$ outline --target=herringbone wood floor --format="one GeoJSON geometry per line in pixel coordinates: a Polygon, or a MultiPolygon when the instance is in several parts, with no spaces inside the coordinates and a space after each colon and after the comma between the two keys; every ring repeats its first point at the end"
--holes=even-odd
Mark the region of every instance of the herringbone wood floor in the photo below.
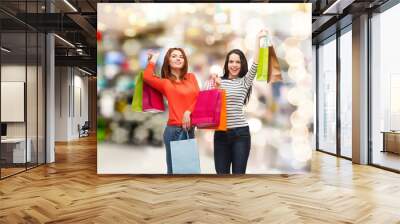
{"type": "Polygon", "coordinates": [[[56,144],[56,163],[40,167],[7,179],[0,181],[0,223],[173,223],[373,223],[400,223],[400,175],[382,170],[373,167],[354,165],[349,161],[321,153],[314,153],[312,173],[303,175],[276,175],[225,177],[201,176],[179,177],[153,176],[97,176],[96,171],[96,139],[92,137],[67,144],[56,144]]]}

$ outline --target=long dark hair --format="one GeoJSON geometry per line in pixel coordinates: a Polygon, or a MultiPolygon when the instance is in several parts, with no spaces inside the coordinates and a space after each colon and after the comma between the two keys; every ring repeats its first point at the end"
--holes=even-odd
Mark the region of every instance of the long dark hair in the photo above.
{"type": "MultiPolygon", "coordinates": [[[[228,66],[229,58],[231,54],[236,54],[239,56],[241,65],[240,68],[239,77],[241,78],[245,76],[248,72],[248,65],[247,60],[244,54],[241,50],[237,49],[232,49],[226,56],[226,57],[224,65],[223,75],[222,79],[229,79],[229,73],[228,66]]],[[[252,86],[249,87],[251,88],[249,88],[246,96],[244,102],[244,104],[246,104],[250,101],[249,100],[252,90],[252,86]]]]}
{"type": "Polygon", "coordinates": [[[176,76],[172,75],[170,66],[169,61],[170,55],[171,57],[172,52],[176,50],[181,52],[183,56],[184,62],[184,64],[181,70],[180,79],[184,78],[188,70],[188,62],[187,57],[183,49],[181,48],[169,48],[164,58],[164,60],[161,71],[161,77],[163,78],[167,78],[171,80],[176,80],[176,76]]]}

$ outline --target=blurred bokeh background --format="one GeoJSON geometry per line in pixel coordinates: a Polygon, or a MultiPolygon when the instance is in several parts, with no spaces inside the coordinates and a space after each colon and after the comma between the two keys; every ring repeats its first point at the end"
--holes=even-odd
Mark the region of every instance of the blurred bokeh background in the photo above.
{"type": "MultiPolygon", "coordinates": [[[[239,48],[245,53],[250,67],[252,62],[253,48],[257,32],[262,28],[267,28],[271,33],[270,39],[276,51],[283,75],[283,81],[271,84],[261,81],[255,81],[250,101],[245,109],[252,136],[252,146],[248,164],[247,173],[292,173],[307,172],[310,167],[314,107],[312,91],[311,60],[311,4],[223,3],[170,4],[144,3],[98,3],[98,57],[97,61],[98,79],[98,173],[166,173],[165,152],[162,140],[162,136],[167,120],[168,113],[140,113],[131,111],[131,102],[135,86],[134,81],[137,74],[144,69],[147,63],[146,51],[153,48],[162,52],[157,65],[157,71],[159,75],[163,55],[169,47],[181,47],[185,49],[189,63],[189,71],[194,72],[201,87],[212,71],[221,75],[225,56],[230,49],[239,48]]],[[[197,130],[196,135],[200,154],[202,173],[215,173],[213,157],[213,131],[197,130]]]]}

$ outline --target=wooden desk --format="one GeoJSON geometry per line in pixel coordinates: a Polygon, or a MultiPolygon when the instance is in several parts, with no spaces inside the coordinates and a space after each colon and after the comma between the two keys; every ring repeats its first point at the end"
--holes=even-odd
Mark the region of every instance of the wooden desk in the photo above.
{"type": "Polygon", "coordinates": [[[390,152],[398,154],[400,154],[400,133],[399,131],[395,132],[389,131],[383,131],[380,133],[383,133],[383,151],[381,152],[390,152]]]}

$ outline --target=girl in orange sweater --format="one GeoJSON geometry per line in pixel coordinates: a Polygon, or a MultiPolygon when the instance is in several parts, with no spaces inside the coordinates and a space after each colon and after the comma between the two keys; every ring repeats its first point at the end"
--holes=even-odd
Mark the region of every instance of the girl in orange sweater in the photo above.
{"type": "Polygon", "coordinates": [[[143,78],[146,83],[160,92],[167,98],[169,110],[169,117],[167,125],[164,132],[164,143],[166,147],[166,158],[168,174],[172,174],[173,172],[172,168],[170,142],[173,141],[185,139],[185,133],[187,130],[189,134],[189,138],[194,138],[194,128],[192,128],[190,115],[194,108],[199,90],[198,84],[194,74],[187,72],[188,68],[188,61],[184,51],[180,48],[170,48],[166,53],[162,67],[161,78],[154,75],[154,71],[155,65],[159,56],[159,52],[149,51],[149,62],[144,72],[143,78]]]}

